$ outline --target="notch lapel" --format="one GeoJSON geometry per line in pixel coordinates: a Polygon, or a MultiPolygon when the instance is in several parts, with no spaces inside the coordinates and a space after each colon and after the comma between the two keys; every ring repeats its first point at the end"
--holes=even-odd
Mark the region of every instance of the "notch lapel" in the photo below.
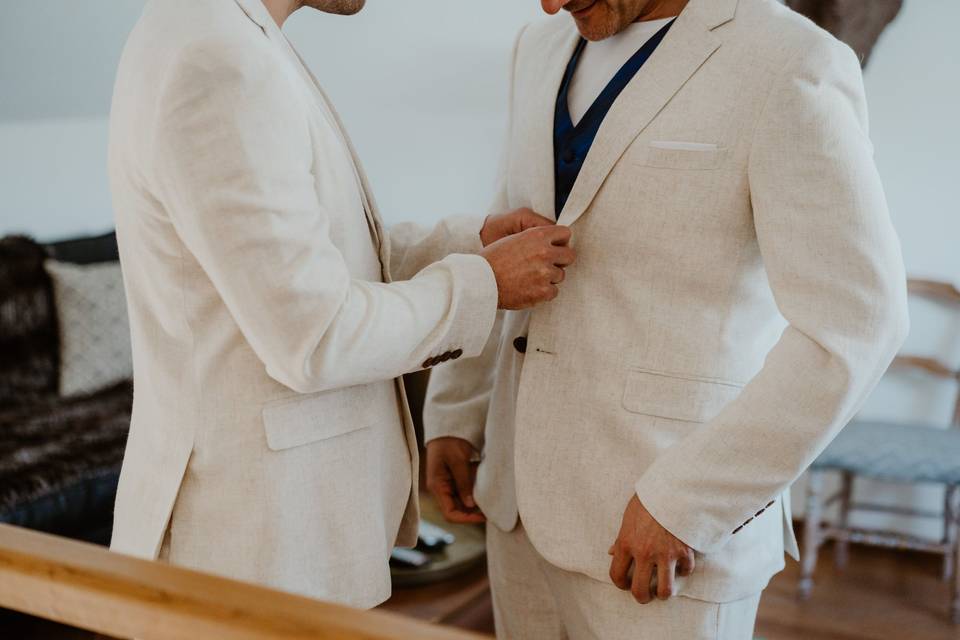
{"type": "Polygon", "coordinates": [[[587,210],[606,178],[625,151],[690,78],[721,45],[720,39],[711,30],[713,20],[705,20],[703,8],[707,6],[714,10],[725,5],[735,5],[735,0],[694,0],[679,16],[664,40],[621,94],[608,113],[591,148],[558,222],[565,225],[571,225],[587,210]]]}

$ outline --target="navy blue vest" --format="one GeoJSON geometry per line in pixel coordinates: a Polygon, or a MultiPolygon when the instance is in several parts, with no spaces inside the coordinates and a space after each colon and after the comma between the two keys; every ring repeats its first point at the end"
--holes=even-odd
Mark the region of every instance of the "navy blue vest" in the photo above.
{"type": "Polygon", "coordinates": [[[651,55],[666,35],[672,25],[672,20],[646,42],[621,68],[595,100],[577,125],[573,125],[568,106],[568,92],[578,63],[587,43],[582,37],[568,65],[556,101],[554,127],[555,197],[555,215],[559,217],[570,194],[594,140],[608,112],[620,94],[651,55]]]}

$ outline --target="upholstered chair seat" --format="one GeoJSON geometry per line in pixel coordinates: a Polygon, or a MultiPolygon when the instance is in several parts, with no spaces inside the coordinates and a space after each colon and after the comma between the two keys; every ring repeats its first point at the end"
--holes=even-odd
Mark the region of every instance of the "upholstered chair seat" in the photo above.
{"type": "Polygon", "coordinates": [[[847,426],[811,467],[818,469],[830,469],[851,472],[859,476],[902,482],[929,482],[949,485],[960,484],[960,430],[909,425],[878,421],[854,421],[847,426]]]}

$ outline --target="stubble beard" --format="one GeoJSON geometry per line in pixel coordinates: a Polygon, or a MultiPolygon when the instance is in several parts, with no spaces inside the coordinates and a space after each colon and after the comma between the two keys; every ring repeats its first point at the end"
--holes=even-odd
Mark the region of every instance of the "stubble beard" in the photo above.
{"type": "Polygon", "coordinates": [[[366,0],[304,0],[303,6],[307,6],[327,13],[339,15],[353,15],[361,11],[365,7],[366,0]]]}

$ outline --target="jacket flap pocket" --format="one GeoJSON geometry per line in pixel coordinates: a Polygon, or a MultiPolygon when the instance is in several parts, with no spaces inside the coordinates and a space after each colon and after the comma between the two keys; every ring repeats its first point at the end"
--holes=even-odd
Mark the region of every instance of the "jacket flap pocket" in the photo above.
{"type": "Polygon", "coordinates": [[[372,426],[376,418],[376,406],[375,388],[372,384],[293,397],[268,403],[261,410],[268,448],[275,451],[291,448],[334,437],[372,426]]]}
{"type": "Polygon", "coordinates": [[[730,382],[641,370],[632,370],[628,372],[623,398],[623,407],[630,412],[683,421],[702,423],[710,420],[720,413],[724,406],[737,397],[742,389],[742,385],[730,382]]]}

